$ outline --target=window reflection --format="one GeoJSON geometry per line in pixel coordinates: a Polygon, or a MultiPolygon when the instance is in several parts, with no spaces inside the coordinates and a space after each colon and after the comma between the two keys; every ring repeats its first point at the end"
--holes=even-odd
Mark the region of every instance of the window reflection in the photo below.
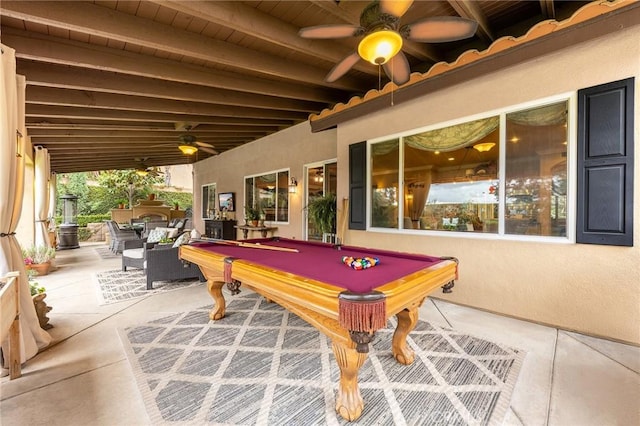
{"type": "Polygon", "coordinates": [[[394,228],[398,228],[398,193],[399,171],[399,139],[394,140],[373,144],[371,148],[371,164],[372,178],[371,182],[372,186],[371,191],[371,227],[394,228]]]}
{"type": "Polygon", "coordinates": [[[382,142],[371,144],[371,226],[398,229],[474,232],[566,237],[567,203],[567,127],[568,101],[563,101],[502,114],[506,127],[501,129],[499,116],[489,117],[382,142]],[[502,167],[506,178],[501,183],[499,176],[502,167]],[[504,161],[499,155],[504,151],[504,161]]]}
{"type": "Polygon", "coordinates": [[[507,136],[506,157],[506,183],[505,234],[553,236],[566,236],[567,140],[567,101],[507,114],[507,136]]]}
{"type": "Polygon", "coordinates": [[[423,133],[404,138],[404,212],[403,229],[438,230],[472,232],[498,232],[498,189],[499,117],[491,117],[423,133]]]}

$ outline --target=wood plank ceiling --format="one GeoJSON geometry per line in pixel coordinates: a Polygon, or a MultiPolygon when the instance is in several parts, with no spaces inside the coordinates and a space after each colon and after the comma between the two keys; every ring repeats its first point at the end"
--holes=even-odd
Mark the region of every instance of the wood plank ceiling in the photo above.
{"type": "MultiPolygon", "coordinates": [[[[77,1],[1,1],[1,43],[16,49],[18,73],[26,76],[26,122],[33,144],[49,148],[52,170],[59,173],[181,164],[201,160],[213,154],[201,150],[189,157],[178,151],[179,138],[188,132],[220,153],[306,120],[308,115],[385,84],[388,79],[374,66],[361,61],[347,75],[331,84],[323,80],[334,64],[355,50],[358,39],[306,40],[296,35],[300,28],[319,24],[359,23],[360,12],[369,2],[319,0],[297,1],[183,1],[166,0],[134,1],[111,0],[77,1]]],[[[521,36],[533,25],[548,18],[565,19],[588,2],[547,0],[533,1],[486,1],[451,0],[445,1],[416,1],[402,19],[405,24],[431,16],[462,16],[479,22],[477,35],[465,41],[437,44],[406,42],[402,50],[407,54],[413,72],[425,72],[436,62],[454,60],[460,53],[472,48],[483,50],[502,35],[521,36]]]]}

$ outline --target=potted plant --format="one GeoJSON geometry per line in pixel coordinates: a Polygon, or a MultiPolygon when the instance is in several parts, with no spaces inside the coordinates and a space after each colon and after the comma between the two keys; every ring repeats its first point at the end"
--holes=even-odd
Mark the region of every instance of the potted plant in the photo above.
{"type": "Polygon", "coordinates": [[[55,248],[49,247],[42,245],[38,246],[33,246],[22,249],[23,259],[25,265],[28,270],[34,270],[40,275],[47,275],[51,266],[51,261],[55,256],[55,248]]]}
{"type": "Polygon", "coordinates": [[[323,241],[325,238],[325,234],[335,234],[336,230],[337,212],[337,204],[336,195],[333,193],[329,193],[325,195],[313,198],[307,206],[308,218],[311,223],[323,234],[323,241]]]}
{"type": "Polygon", "coordinates": [[[38,284],[34,277],[37,273],[33,270],[28,270],[28,279],[30,291],[39,322],[40,327],[46,330],[54,327],[49,323],[49,319],[47,316],[48,312],[53,309],[45,303],[44,299],[46,298],[46,289],[38,284]]]}
{"type": "Polygon", "coordinates": [[[244,205],[245,215],[245,220],[249,225],[254,226],[258,226],[261,214],[261,209],[246,205],[245,207],[244,205]]]}

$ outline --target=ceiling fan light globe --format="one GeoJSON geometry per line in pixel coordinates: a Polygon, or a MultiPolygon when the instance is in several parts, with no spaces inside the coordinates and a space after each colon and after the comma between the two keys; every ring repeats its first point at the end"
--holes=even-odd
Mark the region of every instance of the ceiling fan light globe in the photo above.
{"type": "Polygon", "coordinates": [[[187,155],[191,155],[195,154],[198,150],[198,148],[192,145],[179,145],[178,147],[183,154],[187,155]]]}
{"type": "Polygon", "coordinates": [[[365,60],[375,65],[381,65],[386,63],[400,51],[403,43],[400,34],[395,31],[384,29],[373,32],[364,37],[360,42],[358,46],[358,54],[365,60]]]}

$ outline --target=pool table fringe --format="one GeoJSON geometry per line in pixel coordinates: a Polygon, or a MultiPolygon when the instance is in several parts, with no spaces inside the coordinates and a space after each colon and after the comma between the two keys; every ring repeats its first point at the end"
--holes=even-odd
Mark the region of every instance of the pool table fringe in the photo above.
{"type": "Polygon", "coordinates": [[[353,293],[345,291],[339,294],[339,320],[340,326],[348,330],[353,331],[372,333],[379,329],[386,327],[387,318],[386,315],[386,298],[383,293],[375,291],[370,293],[364,294],[353,293]]]}

